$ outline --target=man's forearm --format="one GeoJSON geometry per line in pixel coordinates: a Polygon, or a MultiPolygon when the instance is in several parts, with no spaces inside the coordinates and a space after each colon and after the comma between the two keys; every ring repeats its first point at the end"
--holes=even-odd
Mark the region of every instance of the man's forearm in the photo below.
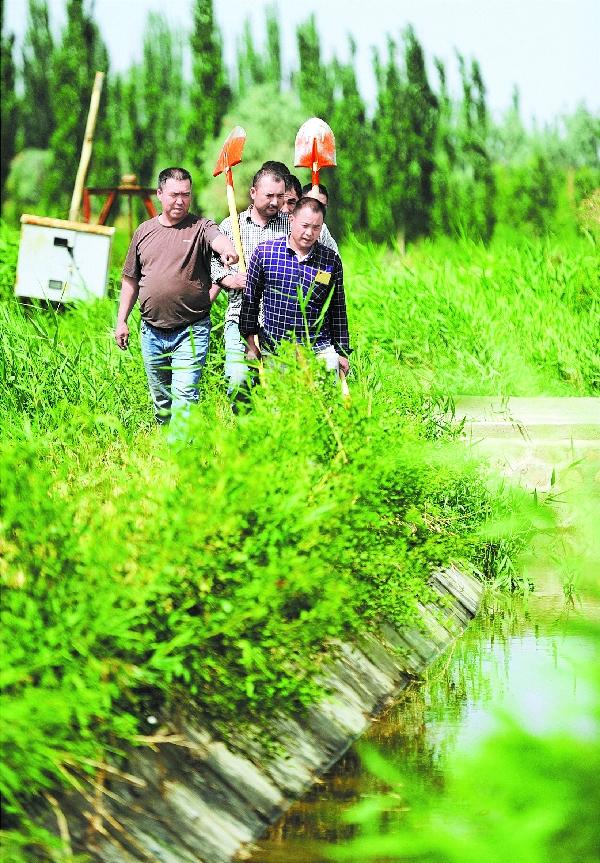
{"type": "Polygon", "coordinates": [[[139,283],[134,279],[123,275],[118,315],[117,318],[117,323],[126,323],[131,312],[137,300],[139,293],[139,283]]]}
{"type": "Polygon", "coordinates": [[[219,234],[212,240],[211,245],[212,250],[220,256],[222,261],[226,266],[238,262],[238,254],[233,243],[224,233],[219,234]]]}

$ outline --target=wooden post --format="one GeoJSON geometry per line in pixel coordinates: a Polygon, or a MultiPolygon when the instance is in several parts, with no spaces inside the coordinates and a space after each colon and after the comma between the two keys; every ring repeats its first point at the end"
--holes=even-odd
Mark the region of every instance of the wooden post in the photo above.
{"type": "Polygon", "coordinates": [[[77,221],[85,179],[91,157],[94,132],[104,77],[104,72],[96,72],[91,98],[79,165],[76,178],[68,217],[70,221],[77,221]]]}

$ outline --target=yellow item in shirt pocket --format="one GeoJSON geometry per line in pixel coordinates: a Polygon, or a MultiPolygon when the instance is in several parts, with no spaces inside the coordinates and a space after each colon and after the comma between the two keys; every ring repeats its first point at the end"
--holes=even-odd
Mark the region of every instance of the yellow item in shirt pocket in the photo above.
{"type": "Polygon", "coordinates": [[[325,285],[329,285],[331,278],[331,273],[327,271],[318,271],[315,277],[315,282],[325,285]]]}

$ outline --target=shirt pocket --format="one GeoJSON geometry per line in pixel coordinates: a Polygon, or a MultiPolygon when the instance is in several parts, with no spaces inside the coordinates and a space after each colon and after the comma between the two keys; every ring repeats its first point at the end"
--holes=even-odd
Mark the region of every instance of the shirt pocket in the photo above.
{"type": "Polygon", "coordinates": [[[323,302],[329,294],[333,286],[332,275],[332,268],[305,265],[303,272],[303,281],[304,295],[306,296],[309,290],[311,291],[311,300],[318,303],[323,302]]]}

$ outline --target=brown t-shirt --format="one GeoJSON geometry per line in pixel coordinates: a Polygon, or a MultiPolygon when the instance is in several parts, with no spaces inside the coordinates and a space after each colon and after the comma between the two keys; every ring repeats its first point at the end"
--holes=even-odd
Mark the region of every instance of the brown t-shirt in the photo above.
{"type": "Polygon", "coordinates": [[[141,224],[134,233],[121,274],[136,280],[139,284],[139,300],[142,318],[153,326],[166,329],[172,329],[193,323],[207,316],[210,310],[209,290],[211,285],[210,262],[212,253],[211,242],[221,233],[215,222],[189,213],[179,224],[163,227],[157,216],[141,224]]]}

